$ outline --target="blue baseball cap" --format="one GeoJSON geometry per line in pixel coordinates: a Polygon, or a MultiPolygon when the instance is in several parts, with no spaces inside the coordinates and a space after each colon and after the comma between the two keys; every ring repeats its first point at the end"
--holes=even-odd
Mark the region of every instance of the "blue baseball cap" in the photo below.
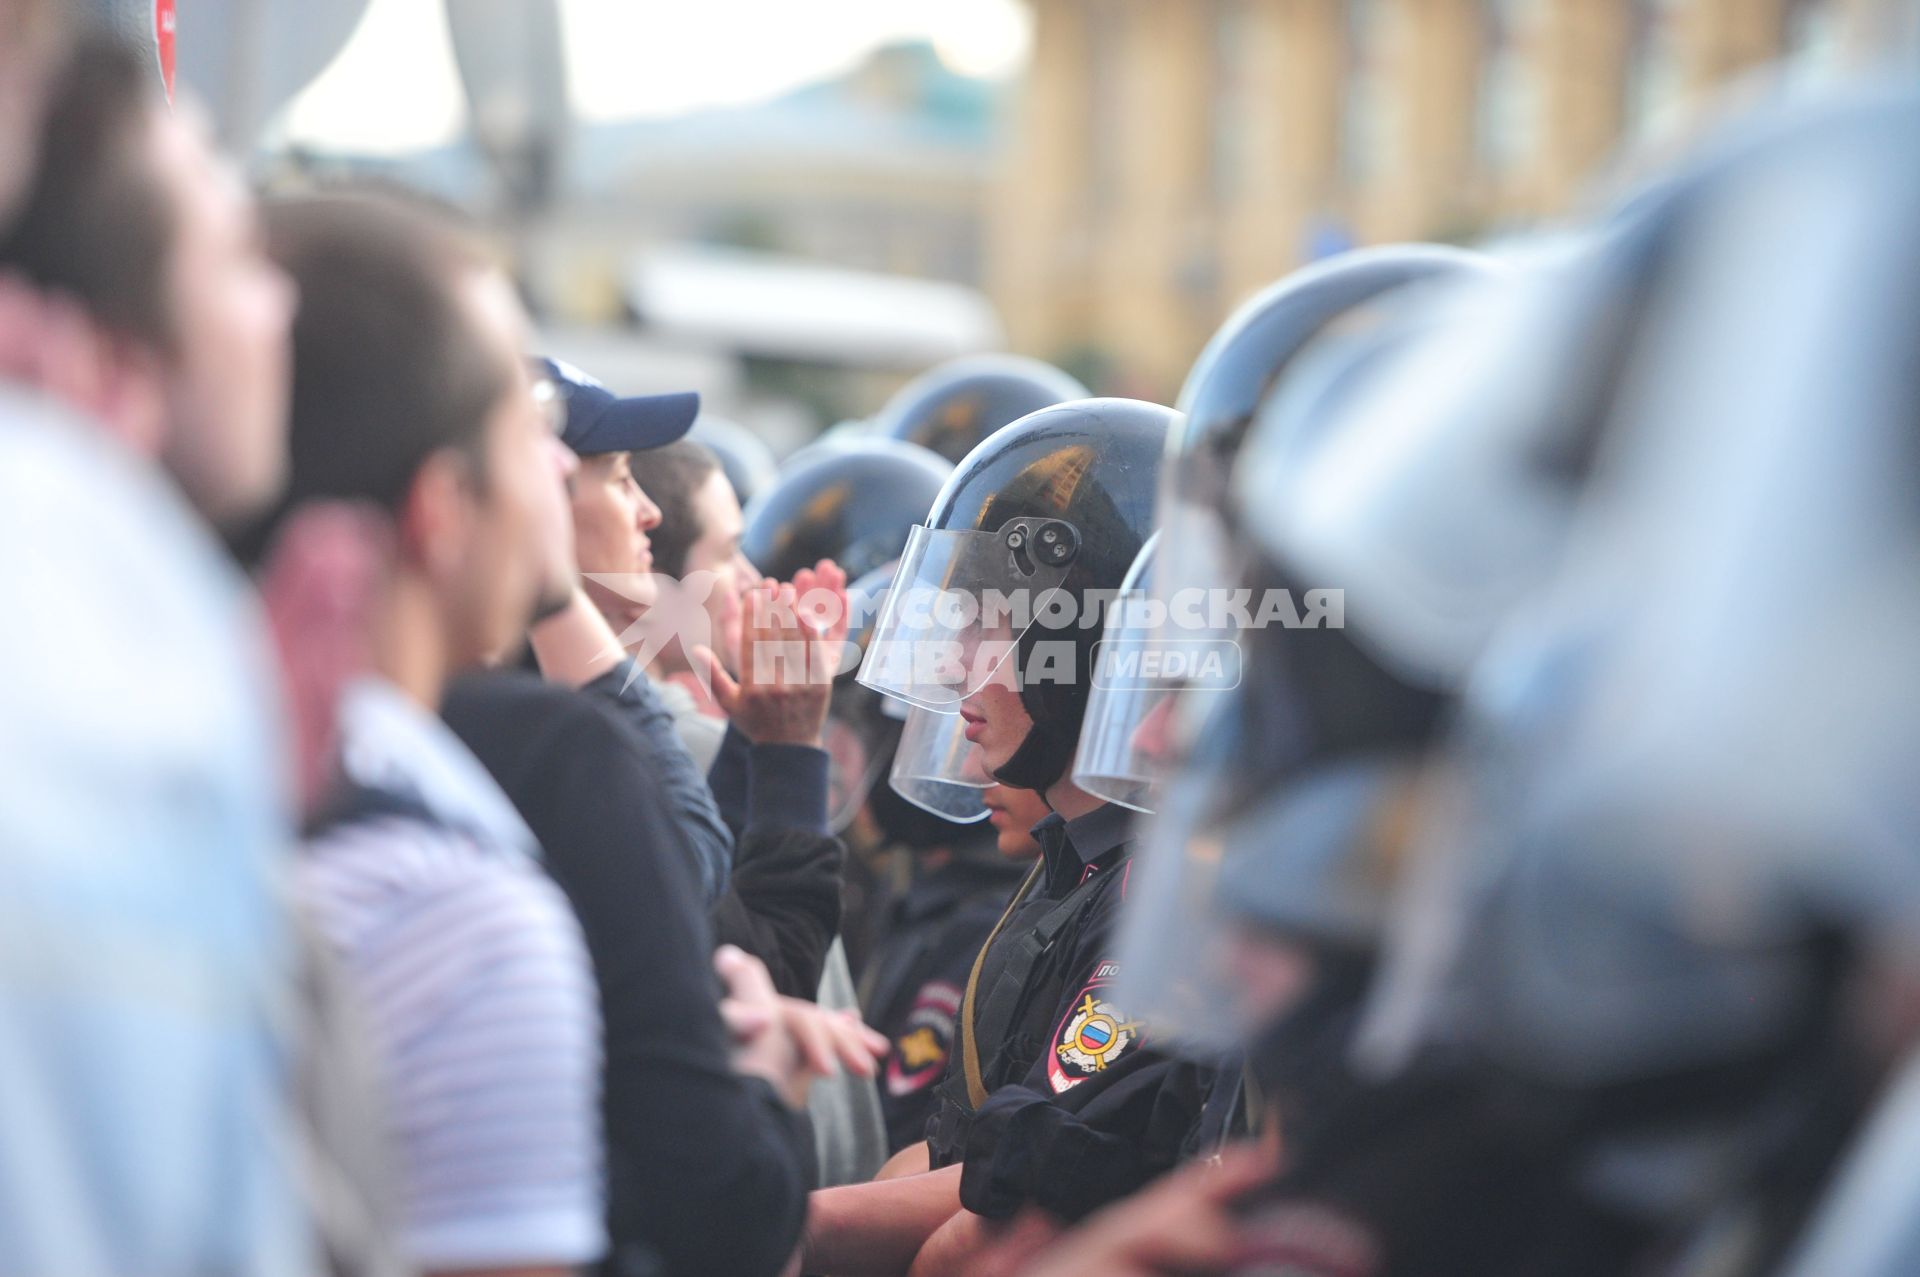
{"type": "Polygon", "coordinates": [[[685,435],[699,413],[700,397],[695,392],[619,397],[590,375],[565,362],[549,358],[534,359],[536,372],[550,380],[560,394],[565,416],[561,439],[575,454],[583,456],[654,449],[676,441],[685,435]]]}

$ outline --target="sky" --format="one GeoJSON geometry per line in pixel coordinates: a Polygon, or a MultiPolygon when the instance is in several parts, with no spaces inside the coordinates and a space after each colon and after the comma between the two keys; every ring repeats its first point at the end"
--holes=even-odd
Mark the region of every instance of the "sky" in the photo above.
{"type": "MultiPolygon", "coordinates": [[[[699,108],[752,102],[843,70],[883,43],[904,38],[929,38],[949,64],[966,73],[998,76],[1016,68],[1027,53],[1030,19],[1021,0],[597,0],[559,0],[575,107],[587,119],[669,115],[699,108]]],[[[456,136],[465,117],[440,0],[372,0],[360,26],[338,58],[290,104],[283,122],[286,139],[327,148],[393,153],[434,145],[456,136]]]]}

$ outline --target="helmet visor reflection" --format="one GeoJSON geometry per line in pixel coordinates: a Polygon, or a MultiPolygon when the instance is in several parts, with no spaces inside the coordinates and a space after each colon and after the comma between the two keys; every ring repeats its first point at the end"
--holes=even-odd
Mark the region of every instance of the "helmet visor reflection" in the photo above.
{"type": "Polygon", "coordinates": [[[964,736],[965,721],[959,714],[942,714],[918,706],[907,713],[889,782],[901,797],[928,812],[959,823],[974,823],[989,815],[983,799],[984,791],[994,782],[977,747],[964,736]]]}
{"type": "Polygon", "coordinates": [[[1035,621],[1051,612],[1079,544],[1073,526],[1059,520],[1022,518],[1010,521],[995,532],[914,527],[857,676],[862,685],[919,706],[949,713],[991,679],[1035,621]]]}

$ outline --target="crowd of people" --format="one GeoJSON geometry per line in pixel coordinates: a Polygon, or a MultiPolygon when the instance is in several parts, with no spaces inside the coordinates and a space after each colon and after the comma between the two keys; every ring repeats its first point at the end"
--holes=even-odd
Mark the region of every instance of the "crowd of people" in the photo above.
{"type": "Polygon", "coordinates": [[[0,1276],[1093,1275],[1887,1277],[1919,1271],[1919,867],[1909,744],[1920,723],[1920,306],[1920,94],[1877,85],[1748,116],[1607,212],[1488,252],[1419,243],[1349,251],[1300,269],[1243,304],[1205,348],[1173,406],[1094,396],[1059,369],[1007,355],[956,360],[762,476],[686,394],[623,395],[540,348],[511,276],[456,211],[386,188],[253,192],[138,56],[49,0],[0,0],[0,585],[10,603],[0,731],[0,1276]]]}

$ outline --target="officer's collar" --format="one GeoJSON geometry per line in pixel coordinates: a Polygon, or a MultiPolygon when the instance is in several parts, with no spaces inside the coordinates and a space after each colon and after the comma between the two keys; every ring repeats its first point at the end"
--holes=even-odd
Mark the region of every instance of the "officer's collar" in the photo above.
{"type": "Polygon", "coordinates": [[[1053,852],[1069,846],[1083,865],[1092,865],[1126,842],[1131,832],[1131,811],[1116,804],[1104,803],[1091,811],[1069,820],[1054,811],[1033,827],[1032,834],[1046,852],[1053,852]]]}
{"type": "Polygon", "coordinates": [[[1103,803],[1092,811],[1065,822],[1067,837],[1084,863],[1093,864],[1126,842],[1130,838],[1133,813],[1127,808],[1111,803],[1103,803]]]}

